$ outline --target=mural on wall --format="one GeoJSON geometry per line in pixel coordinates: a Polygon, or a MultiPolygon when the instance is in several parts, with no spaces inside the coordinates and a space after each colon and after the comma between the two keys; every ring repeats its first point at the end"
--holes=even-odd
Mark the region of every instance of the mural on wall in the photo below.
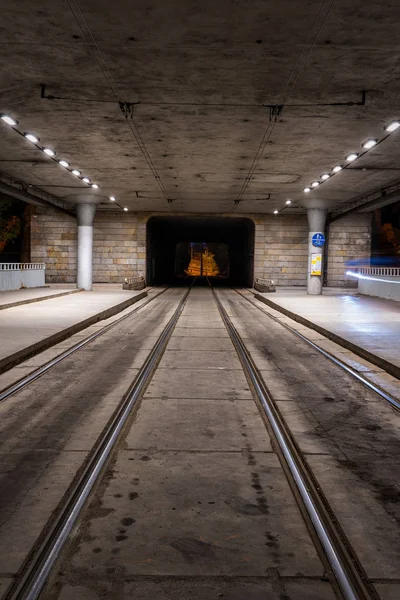
{"type": "Polygon", "coordinates": [[[395,203],[374,211],[372,227],[371,255],[373,264],[392,264],[398,266],[400,265],[400,202],[395,203]]]}
{"type": "Polygon", "coordinates": [[[19,251],[19,241],[21,233],[21,220],[19,214],[19,206],[11,199],[0,199],[0,254],[8,250],[12,253],[16,250],[12,246],[18,242],[18,253],[19,251]]]}

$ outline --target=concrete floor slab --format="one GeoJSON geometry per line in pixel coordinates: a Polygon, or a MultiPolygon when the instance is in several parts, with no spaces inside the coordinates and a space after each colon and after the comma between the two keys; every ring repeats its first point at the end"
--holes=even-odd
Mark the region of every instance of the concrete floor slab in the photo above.
{"type": "Polygon", "coordinates": [[[121,451],[114,466],[112,478],[107,481],[101,493],[101,501],[95,500],[89,507],[80,538],[71,561],[72,568],[102,575],[108,567],[123,569],[126,575],[168,576],[265,576],[273,566],[284,576],[322,576],[323,569],[276,456],[259,452],[249,469],[248,455],[241,453],[178,453],[121,451]]]}
{"type": "Polygon", "coordinates": [[[400,583],[385,583],[375,584],[375,588],[378,593],[381,600],[398,600],[400,597],[400,583]]]}
{"type": "Polygon", "coordinates": [[[220,338],[222,337],[229,338],[229,335],[226,329],[221,328],[209,327],[199,328],[181,327],[177,325],[174,331],[173,336],[178,337],[189,337],[193,338],[198,337],[204,337],[208,338],[211,337],[220,338]]]}
{"type": "Polygon", "coordinates": [[[171,369],[158,369],[147,390],[145,397],[166,398],[189,398],[193,399],[202,398],[211,398],[217,400],[223,399],[252,400],[252,396],[246,379],[242,370],[206,370],[176,369],[171,372],[171,369]]]}
{"type": "MultiPolygon", "coordinates": [[[[308,455],[307,459],[316,477],[350,542],[357,554],[369,578],[376,579],[399,579],[400,573],[400,547],[398,535],[398,529],[395,525],[398,499],[399,494],[394,484],[392,490],[380,487],[378,482],[365,481],[362,474],[363,470],[360,461],[339,461],[327,456],[308,455]],[[354,502],[349,502],[350,498],[354,498],[354,502]]],[[[397,471],[398,465],[396,456],[390,461],[386,458],[388,473],[397,471]]]]}
{"type": "Polygon", "coordinates": [[[222,338],[218,337],[195,337],[195,338],[172,335],[168,345],[168,350],[201,351],[214,352],[227,351],[231,351],[233,347],[231,340],[225,337],[222,338]]]}
{"type": "Polygon", "coordinates": [[[167,450],[206,451],[212,452],[223,451],[247,451],[250,444],[252,451],[272,451],[269,435],[259,416],[255,403],[222,400],[218,403],[212,400],[174,399],[163,400],[147,398],[143,401],[135,419],[135,426],[127,433],[126,442],[129,449],[167,450]],[[154,422],[162,423],[159,428],[154,428],[154,422]]]}
{"type": "Polygon", "coordinates": [[[241,364],[232,345],[230,349],[224,352],[209,352],[205,350],[188,350],[184,351],[167,349],[164,354],[160,364],[160,368],[167,368],[182,369],[189,368],[226,370],[241,370],[241,364]]]}

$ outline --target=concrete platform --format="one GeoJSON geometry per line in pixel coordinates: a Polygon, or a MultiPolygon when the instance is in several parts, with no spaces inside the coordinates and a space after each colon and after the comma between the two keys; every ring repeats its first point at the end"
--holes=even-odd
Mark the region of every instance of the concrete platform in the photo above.
{"type": "Polygon", "coordinates": [[[45,300],[53,298],[81,292],[83,290],[76,289],[76,284],[63,284],[63,285],[39,287],[40,288],[31,288],[0,292],[0,310],[1,310],[21,305],[45,300]]]}
{"type": "MultiPolygon", "coordinates": [[[[26,303],[0,311],[0,372],[6,371],[19,363],[82,330],[96,322],[116,314],[147,295],[147,291],[129,291],[123,290],[117,285],[111,286],[95,286],[92,292],[83,291],[78,294],[60,296],[33,303],[26,303]]],[[[26,289],[16,292],[10,292],[16,296],[19,292],[27,300],[26,289]]],[[[53,288],[59,292],[61,288],[53,288]]]]}
{"type": "Polygon", "coordinates": [[[314,329],[320,333],[383,369],[395,377],[400,378],[400,307],[398,303],[389,300],[360,296],[353,290],[326,288],[322,296],[308,296],[304,288],[278,288],[276,293],[256,293],[256,297],[278,311],[282,312],[296,321],[314,329]]]}

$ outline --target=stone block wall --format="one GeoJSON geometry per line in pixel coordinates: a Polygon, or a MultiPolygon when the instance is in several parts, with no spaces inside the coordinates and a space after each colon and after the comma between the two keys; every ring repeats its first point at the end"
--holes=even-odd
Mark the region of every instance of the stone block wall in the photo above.
{"type": "MultiPolygon", "coordinates": [[[[121,211],[97,212],[95,219],[93,237],[93,283],[123,283],[125,278],[136,275],[145,275],[146,251],[146,225],[147,217],[133,213],[124,213],[121,211]]],[[[51,283],[76,283],[77,235],[77,226],[75,218],[50,207],[45,209],[39,207],[33,211],[31,219],[31,262],[46,262],[46,282],[51,283]]]]}
{"type": "Polygon", "coordinates": [[[46,265],[46,281],[49,283],[69,283],[76,282],[77,229],[75,218],[59,211],[57,209],[36,207],[32,210],[31,219],[31,262],[44,262],[46,265]]]}
{"type": "Polygon", "coordinates": [[[97,212],[94,224],[93,259],[93,283],[122,283],[126,277],[131,277],[137,275],[145,276],[146,270],[146,227],[147,217],[137,213],[115,211],[111,212],[97,212]]]}
{"type": "Polygon", "coordinates": [[[307,282],[308,238],[308,225],[306,215],[267,215],[252,215],[255,225],[255,249],[254,278],[260,277],[273,280],[275,285],[282,286],[304,286],[307,282]]]}
{"type": "Polygon", "coordinates": [[[372,217],[370,213],[357,213],[359,214],[350,215],[330,224],[328,231],[328,244],[326,260],[327,260],[327,285],[335,287],[357,287],[357,281],[345,275],[347,261],[362,258],[369,258],[371,245],[371,221],[372,217]]]}
{"type": "MultiPolygon", "coordinates": [[[[255,225],[254,277],[272,279],[277,286],[305,286],[307,278],[308,244],[308,226],[306,215],[283,215],[240,215],[252,218],[255,225]]],[[[123,283],[125,277],[146,274],[146,223],[152,214],[115,211],[100,212],[96,214],[94,226],[93,273],[93,283],[123,283]]],[[[37,207],[32,211],[31,224],[31,262],[46,262],[46,280],[50,283],[74,283],[76,279],[77,230],[76,219],[55,209],[37,207]]],[[[370,256],[371,214],[358,214],[333,222],[329,228],[327,259],[327,285],[344,287],[357,284],[345,276],[346,264],[348,260],[370,256]]]]}

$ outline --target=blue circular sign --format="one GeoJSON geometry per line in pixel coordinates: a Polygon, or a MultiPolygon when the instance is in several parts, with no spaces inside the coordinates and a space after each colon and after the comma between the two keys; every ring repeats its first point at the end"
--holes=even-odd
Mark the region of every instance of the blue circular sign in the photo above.
{"type": "Polygon", "coordinates": [[[312,237],[312,245],[316,247],[322,247],[325,243],[325,238],[324,234],[320,233],[315,233],[312,237]]]}

